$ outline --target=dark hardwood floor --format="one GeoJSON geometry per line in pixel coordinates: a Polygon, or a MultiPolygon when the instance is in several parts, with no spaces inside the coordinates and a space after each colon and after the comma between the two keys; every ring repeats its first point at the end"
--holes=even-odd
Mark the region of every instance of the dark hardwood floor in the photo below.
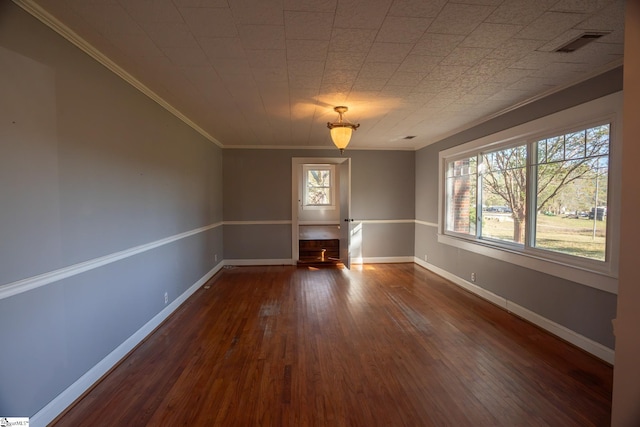
{"type": "Polygon", "coordinates": [[[223,270],[184,304],[116,368],[54,423],[58,426],[510,426],[608,426],[610,421],[613,368],[414,264],[364,265],[353,269],[307,269],[288,266],[268,267],[240,267],[223,270]]]}

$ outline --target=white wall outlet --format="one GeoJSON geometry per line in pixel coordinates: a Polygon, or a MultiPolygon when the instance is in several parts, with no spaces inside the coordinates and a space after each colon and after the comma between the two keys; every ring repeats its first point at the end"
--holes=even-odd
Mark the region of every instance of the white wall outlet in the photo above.
{"type": "Polygon", "coordinates": [[[217,262],[218,260],[218,256],[216,253],[214,256],[214,261],[217,262]]]}
{"type": "Polygon", "coordinates": [[[471,274],[471,281],[474,282],[476,281],[476,274],[477,273],[473,272],[471,274]]]}
{"type": "Polygon", "coordinates": [[[165,292],[164,297],[165,306],[167,304],[168,304],[169,301],[168,292],[165,292]]]}
{"type": "Polygon", "coordinates": [[[424,257],[424,261],[427,262],[428,261],[428,257],[425,253],[424,257]]]}

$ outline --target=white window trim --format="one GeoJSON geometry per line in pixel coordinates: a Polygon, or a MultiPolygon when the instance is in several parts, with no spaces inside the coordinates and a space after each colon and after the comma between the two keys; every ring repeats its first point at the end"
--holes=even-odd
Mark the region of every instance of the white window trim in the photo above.
{"type": "Polygon", "coordinates": [[[618,244],[620,232],[620,206],[622,103],[622,92],[618,92],[520,125],[440,152],[439,157],[439,177],[438,242],[518,265],[615,294],[618,289],[618,244]],[[521,141],[529,142],[538,137],[548,136],[556,132],[560,133],[602,121],[609,121],[611,125],[609,161],[609,209],[607,239],[608,258],[605,263],[585,261],[561,254],[532,248],[520,249],[515,245],[501,244],[497,242],[473,239],[465,236],[457,236],[449,232],[445,233],[445,221],[446,162],[477,153],[480,149],[484,150],[521,141]]]}
{"type": "Polygon", "coordinates": [[[336,210],[335,194],[336,190],[335,168],[335,164],[303,164],[303,197],[302,210],[336,210]],[[308,192],[308,184],[307,179],[309,170],[330,170],[330,190],[331,200],[329,204],[311,205],[306,203],[308,192]]]}

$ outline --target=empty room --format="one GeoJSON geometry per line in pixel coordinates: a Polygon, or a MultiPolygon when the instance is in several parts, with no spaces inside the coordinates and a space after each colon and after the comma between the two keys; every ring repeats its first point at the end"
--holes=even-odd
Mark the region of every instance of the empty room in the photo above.
{"type": "Polygon", "coordinates": [[[0,3],[0,338],[0,424],[39,426],[165,425],[274,426],[640,426],[640,275],[637,271],[640,199],[636,170],[640,157],[640,2],[620,0],[322,0],[6,0],[0,3]]]}

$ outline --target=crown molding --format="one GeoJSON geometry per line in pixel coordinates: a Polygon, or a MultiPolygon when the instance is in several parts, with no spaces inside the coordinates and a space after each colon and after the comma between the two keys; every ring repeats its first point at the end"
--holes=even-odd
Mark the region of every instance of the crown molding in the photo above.
{"type": "MultiPolygon", "coordinates": [[[[298,149],[305,150],[328,149],[324,146],[277,146],[271,145],[255,146],[251,145],[231,146],[223,144],[165,100],[94,47],[72,30],[32,0],[11,0],[17,5],[43,23],[141,92],[153,100],[217,146],[226,149],[298,149]]],[[[618,59],[594,70],[578,79],[546,91],[493,113],[451,130],[412,147],[349,147],[349,150],[416,151],[477,126],[510,112],[581,83],[623,65],[624,59],[618,59]]]]}
{"type": "Polygon", "coordinates": [[[152,90],[125,70],[112,60],[90,44],[79,35],[39,5],[32,0],[13,0],[14,3],[57,33],[95,60],[161,106],[211,142],[221,148],[225,148],[219,141],[152,90]]]}
{"type": "Polygon", "coordinates": [[[618,59],[598,68],[591,72],[584,75],[580,78],[548,90],[522,101],[491,114],[485,116],[459,127],[432,138],[427,142],[415,147],[416,151],[460,133],[482,124],[491,120],[535,102],[562,91],[605,73],[623,65],[624,59],[618,59]]]}

